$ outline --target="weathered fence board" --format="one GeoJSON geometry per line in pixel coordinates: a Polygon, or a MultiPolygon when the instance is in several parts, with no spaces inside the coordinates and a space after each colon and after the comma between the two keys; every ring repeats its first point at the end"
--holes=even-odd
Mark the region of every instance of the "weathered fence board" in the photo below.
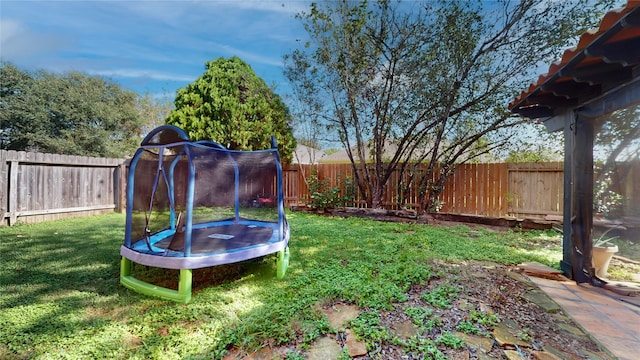
{"type": "Polygon", "coordinates": [[[506,164],[494,163],[489,164],[464,164],[458,167],[454,174],[447,182],[439,199],[442,203],[441,212],[463,214],[489,216],[494,217],[505,216],[507,213],[502,198],[506,187],[507,173],[506,164]]]}
{"type": "Polygon", "coordinates": [[[563,191],[563,162],[550,162],[548,163],[509,163],[509,180],[507,196],[508,206],[508,213],[517,217],[522,217],[541,214],[558,215],[562,215],[563,191]]]}
{"type": "Polygon", "coordinates": [[[120,194],[120,178],[122,159],[110,159],[15,151],[0,151],[0,224],[13,224],[19,221],[29,223],[75,216],[99,214],[119,208],[120,194]]]}

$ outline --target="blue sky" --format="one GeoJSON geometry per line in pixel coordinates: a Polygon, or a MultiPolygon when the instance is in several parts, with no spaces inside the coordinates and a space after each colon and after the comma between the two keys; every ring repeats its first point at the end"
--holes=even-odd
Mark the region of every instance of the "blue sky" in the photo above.
{"type": "Polygon", "coordinates": [[[78,71],[111,79],[125,88],[142,94],[149,93],[156,97],[166,96],[172,101],[177,90],[194,81],[203,74],[205,62],[221,57],[238,56],[252,67],[254,71],[270,85],[276,85],[276,92],[282,95],[288,92],[289,86],[283,75],[283,56],[303,44],[307,35],[295,14],[308,8],[310,2],[301,0],[249,0],[157,1],[129,0],[106,1],[72,0],[54,1],[0,0],[0,58],[24,70],[43,69],[50,72],[78,71]]]}

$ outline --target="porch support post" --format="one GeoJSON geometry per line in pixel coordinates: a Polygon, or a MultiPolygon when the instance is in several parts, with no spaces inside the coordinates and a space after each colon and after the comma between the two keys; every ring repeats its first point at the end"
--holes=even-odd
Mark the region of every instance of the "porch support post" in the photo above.
{"type": "Polygon", "coordinates": [[[576,115],[574,124],[575,132],[572,163],[574,168],[573,179],[573,199],[571,228],[572,260],[573,279],[578,283],[589,282],[593,276],[593,272],[591,260],[592,256],[592,249],[591,234],[593,218],[593,150],[594,122],[576,115]]]}
{"type": "Polygon", "coordinates": [[[563,200],[563,237],[562,241],[563,255],[560,265],[561,270],[568,278],[573,279],[573,273],[572,260],[573,256],[572,233],[572,219],[574,214],[573,207],[574,196],[573,191],[573,160],[574,156],[573,152],[575,140],[575,132],[572,130],[575,123],[575,112],[568,110],[558,117],[562,117],[564,121],[564,134],[565,144],[564,155],[563,200]]]}

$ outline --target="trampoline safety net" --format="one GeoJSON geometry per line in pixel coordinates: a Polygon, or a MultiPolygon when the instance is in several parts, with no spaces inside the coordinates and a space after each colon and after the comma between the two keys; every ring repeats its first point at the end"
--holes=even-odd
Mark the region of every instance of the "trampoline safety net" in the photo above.
{"type": "MultiPolygon", "coordinates": [[[[240,261],[273,253],[280,252],[279,259],[288,254],[288,226],[285,219],[282,189],[282,170],[275,141],[271,149],[252,151],[233,151],[211,141],[191,141],[181,129],[171,125],[164,125],[152,131],[143,141],[130,163],[127,185],[127,220],[124,243],[120,250],[124,260],[120,278],[126,286],[141,292],[152,292],[144,286],[136,289],[137,280],[128,278],[132,262],[150,266],[186,270],[240,261]]],[[[183,294],[172,300],[186,302],[190,296],[183,294]]],[[[168,299],[174,295],[151,293],[168,299]]],[[[283,275],[284,269],[278,269],[278,276],[283,275]]]]}

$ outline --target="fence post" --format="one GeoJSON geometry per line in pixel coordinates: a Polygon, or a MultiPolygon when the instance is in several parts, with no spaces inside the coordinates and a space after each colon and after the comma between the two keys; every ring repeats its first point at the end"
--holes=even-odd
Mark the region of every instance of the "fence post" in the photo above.
{"type": "Polygon", "coordinates": [[[6,160],[6,150],[0,150],[0,226],[4,225],[5,221],[4,218],[7,211],[7,207],[8,195],[7,197],[8,189],[8,172],[6,160]]]}
{"type": "Polygon", "coordinates": [[[13,159],[10,163],[8,170],[9,178],[8,211],[9,213],[9,226],[13,225],[17,222],[18,200],[18,168],[19,162],[13,159]]]}
{"type": "Polygon", "coordinates": [[[126,174],[127,172],[126,161],[125,161],[119,165],[115,168],[116,176],[114,176],[114,191],[115,211],[121,213],[126,213],[126,174]]]}

